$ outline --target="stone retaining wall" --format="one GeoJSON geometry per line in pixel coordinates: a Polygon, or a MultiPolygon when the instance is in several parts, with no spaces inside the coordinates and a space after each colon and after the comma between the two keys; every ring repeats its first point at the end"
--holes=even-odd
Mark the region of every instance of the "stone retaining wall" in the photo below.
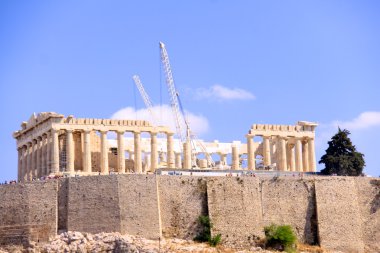
{"type": "Polygon", "coordinates": [[[188,239],[193,239],[201,229],[197,221],[200,215],[209,215],[213,224],[212,235],[221,234],[223,243],[238,246],[250,246],[257,237],[263,237],[263,227],[271,223],[290,224],[295,230],[299,241],[312,244],[319,243],[323,248],[348,252],[380,252],[380,180],[373,178],[360,178],[338,177],[296,178],[283,177],[279,178],[239,177],[204,177],[137,175],[124,175],[94,176],[70,178],[22,184],[0,186],[0,244],[17,243],[26,243],[30,240],[40,241],[47,240],[58,232],[67,230],[93,233],[104,232],[120,232],[155,239],[161,236],[188,239]]]}

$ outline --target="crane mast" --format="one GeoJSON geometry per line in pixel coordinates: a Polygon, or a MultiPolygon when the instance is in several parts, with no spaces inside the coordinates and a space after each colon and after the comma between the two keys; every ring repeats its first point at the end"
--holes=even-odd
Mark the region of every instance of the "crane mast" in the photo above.
{"type": "Polygon", "coordinates": [[[133,78],[134,81],[143,99],[145,105],[149,111],[150,114],[152,118],[153,123],[155,126],[158,122],[156,117],[152,109],[153,106],[151,101],[143,86],[141,81],[138,75],[134,75],[133,78]]]}
{"type": "Polygon", "coordinates": [[[179,106],[178,93],[175,88],[174,80],[173,78],[170,64],[169,59],[164,43],[160,42],[160,46],[161,60],[163,65],[166,78],[166,81],[168,88],[172,111],[173,111],[174,119],[176,126],[176,130],[177,134],[181,141],[182,142],[184,142],[190,139],[189,132],[189,128],[187,130],[186,139],[182,128],[182,122],[185,122],[187,129],[188,125],[185,119],[181,113],[180,110],[179,106]]]}
{"type": "MultiPolygon", "coordinates": [[[[186,119],[181,103],[178,93],[175,88],[174,81],[167,51],[164,43],[160,42],[160,46],[161,58],[165,73],[166,77],[166,81],[171,102],[171,105],[173,112],[176,124],[176,129],[177,133],[181,140],[183,142],[187,141],[193,143],[193,150],[196,151],[196,146],[200,147],[201,149],[206,155],[207,160],[210,165],[214,166],[214,162],[212,158],[201,141],[196,138],[192,138],[192,135],[189,124],[186,119]],[[186,139],[183,135],[184,133],[182,128],[181,122],[184,122],[186,129],[186,139]]],[[[193,157],[192,158],[192,165],[196,166],[195,152],[192,152],[193,157]]]]}

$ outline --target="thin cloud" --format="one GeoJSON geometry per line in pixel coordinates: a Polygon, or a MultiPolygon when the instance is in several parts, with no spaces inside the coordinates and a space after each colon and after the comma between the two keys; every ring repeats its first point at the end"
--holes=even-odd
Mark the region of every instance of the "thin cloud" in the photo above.
{"type": "Polygon", "coordinates": [[[333,122],[333,126],[343,128],[350,130],[361,130],[376,127],[380,127],[380,112],[372,111],[368,111],[370,112],[364,112],[362,113],[357,117],[352,120],[348,121],[335,121],[333,122]]]}
{"type": "MultiPolygon", "coordinates": [[[[170,127],[175,132],[176,128],[172,110],[169,105],[163,105],[161,106],[154,106],[151,108],[154,116],[152,116],[148,109],[145,108],[136,110],[134,108],[130,107],[123,108],[114,113],[111,117],[113,119],[121,119],[146,120],[150,122],[154,125],[161,125],[170,127]]],[[[196,133],[199,136],[206,133],[209,129],[209,124],[208,120],[204,116],[185,111],[186,117],[190,125],[192,132],[196,133]]],[[[185,130],[185,126],[183,124],[182,129],[185,130]]]]}
{"type": "Polygon", "coordinates": [[[221,85],[214,85],[208,88],[198,88],[195,92],[195,97],[198,99],[202,99],[209,98],[219,100],[251,100],[255,99],[255,96],[250,92],[246,90],[238,88],[231,88],[225,87],[221,85]]]}
{"type": "Polygon", "coordinates": [[[316,146],[322,146],[329,141],[334,134],[338,131],[338,127],[342,129],[346,129],[353,133],[357,134],[363,130],[367,130],[373,128],[380,127],[380,112],[372,111],[367,111],[369,112],[364,112],[360,114],[355,118],[351,120],[346,121],[336,120],[329,123],[320,124],[317,129],[316,146]]]}

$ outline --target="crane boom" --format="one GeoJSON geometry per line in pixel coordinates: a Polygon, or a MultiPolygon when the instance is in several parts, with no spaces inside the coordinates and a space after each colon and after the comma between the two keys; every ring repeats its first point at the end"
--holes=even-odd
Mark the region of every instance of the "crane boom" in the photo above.
{"type": "Polygon", "coordinates": [[[133,78],[134,81],[142,97],[145,104],[145,105],[149,111],[150,114],[154,123],[152,124],[156,125],[158,122],[156,117],[154,113],[153,112],[152,108],[153,106],[151,101],[143,86],[141,81],[138,75],[134,75],[133,78]]]}
{"type": "Polygon", "coordinates": [[[184,142],[190,138],[191,137],[187,134],[186,138],[184,137],[184,133],[182,127],[182,122],[185,122],[186,125],[188,125],[180,111],[178,97],[178,93],[175,88],[174,80],[172,74],[171,68],[167,51],[166,52],[165,44],[161,42],[160,43],[160,50],[162,63],[163,65],[166,78],[166,81],[170,98],[171,106],[173,113],[176,126],[176,130],[177,134],[181,141],[182,142],[184,142]]]}
{"type": "MultiPolygon", "coordinates": [[[[193,138],[191,130],[188,122],[185,116],[184,112],[179,95],[175,88],[174,81],[167,51],[164,43],[160,42],[161,58],[165,73],[166,77],[166,81],[171,102],[171,105],[173,112],[176,124],[176,129],[177,133],[181,140],[181,142],[190,141],[193,145],[193,150],[196,151],[196,146],[200,147],[200,148],[206,155],[207,160],[210,165],[214,166],[215,163],[203,144],[199,139],[193,138]],[[182,128],[182,123],[184,123],[186,127],[186,138],[183,136],[184,132],[182,128]]],[[[192,158],[192,165],[196,166],[195,152],[192,152],[193,157],[192,158]]]]}

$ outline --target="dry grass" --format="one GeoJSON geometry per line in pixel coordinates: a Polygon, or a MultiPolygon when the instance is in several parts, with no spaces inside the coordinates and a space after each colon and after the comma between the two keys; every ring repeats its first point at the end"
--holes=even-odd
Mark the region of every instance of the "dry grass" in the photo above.
{"type": "Polygon", "coordinates": [[[325,253],[328,252],[319,246],[305,244],[299,243],[297,245],[297,250],[301,252],[316,253],[325,253]]]}

